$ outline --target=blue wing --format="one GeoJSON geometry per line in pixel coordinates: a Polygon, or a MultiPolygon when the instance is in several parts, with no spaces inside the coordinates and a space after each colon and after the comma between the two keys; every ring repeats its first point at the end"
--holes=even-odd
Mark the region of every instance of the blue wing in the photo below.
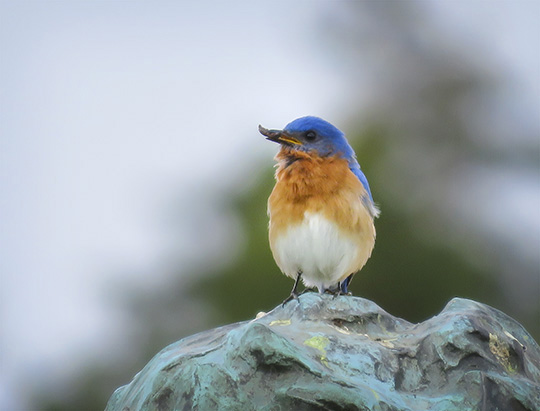
{"type": "Polygon", "coordinates": [[[359,166],[355,166],[357,167],[350,167],[351,171],[356,175],[366,190],[368,194],[370,199],[373,201],[373,200],[369,185],[367,178],[361,170],[359,166]]]}
{"type": "Polygon", "coordinates": [[[361,170],[356,160],[354,164],[350,164],[350,169],[356,176],[360,181],[368,194],[369,198],[364,196],[362,199],[364,205],[371,215],[373,217],[378,217],[380,211],[374,202],[372,196],[367,178],[361,170]]]}

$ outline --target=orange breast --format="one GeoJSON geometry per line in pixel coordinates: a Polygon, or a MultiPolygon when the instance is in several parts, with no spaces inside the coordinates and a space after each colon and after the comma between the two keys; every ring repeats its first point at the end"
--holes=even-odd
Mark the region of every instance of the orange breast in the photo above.
{"type": "Polygon", "coordinates": [[[279,236],[285,234],[290,227],[302,223],[306,212],[321,214],[328,220],[335,223],[343,234],[351,238],[358,246],[359,251],[357,259],[350,272],[341,274],[344,276],[360,270],[371,254],[375,240],[375,230],[372,217],[362,202],[362,196],[368,196],[360,180],[350,171],[347,160],[337,157],[321,157],[283,148],[276,157],[278,161],[278,168],[276,172],[276,184],[270,196],[268,204],[268,210],[270,218],[270,244],[272,248],[275,241],[279,236]]]}
{"type": "Polygon", "coordinates": [[[372,219],[363,205],[361,198],[368,195],[361,182],[350,170],[346,160],[338,157],[321,157],[299,152],[293,154],[285,149],[281,151],[276,157],[279,163],[276,173],[276,184],[269,198],[269,212],[273,228],[279,230],[285,226],[301,222],[305,212],[321,213],[328,219],[335,222],[340,228],[352,234],[366,230],[375,232],[367,226],[372,226],[372,219]]]}

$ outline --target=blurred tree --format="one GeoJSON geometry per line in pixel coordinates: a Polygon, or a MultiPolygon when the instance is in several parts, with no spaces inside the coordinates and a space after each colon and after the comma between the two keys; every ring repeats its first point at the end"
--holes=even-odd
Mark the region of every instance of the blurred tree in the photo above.
{"type": "MultiPolygon", "coordinates": [[[[385,241],[397,240],[388,233],[382,238],[386,221],[394,212],[407,222],[412,231],[407,241],[396,243],[391,252],[406,252],[409,259],[429,258],[429,254],[406,251],[412,237],[438,248],[448,257],[426,262],[425,270],[404,273],[403,278],[421,277],[427,289],[417,289],[422,294],[431,289],[430,280],[445,290],[435,298],[455,295],[468,296],[493,305],[518,319],[535,335],[540,334],[540,303],[538,299],[540,288],[540,234],[530,229],[526,220],[510,212],[512,189],[529,180],[537,182],[540,169],[540,149],[538,137],[538,113],[534,113],[536,128],[522,127],[522,119],[509,106],[519,107],[521,103],[508,91],[516,87],[507,73],[488,63],[488,55],[475,55],[464,43],[455,43],[455,37],[434,26],[424,3],[414,2],[348,2],[349,11],[330,15],[328,26],[342,28],[335,37],[334,54],[338,67],[363,67],[362,73],[349,72],[354,84],[373,84],[368,114],[359,113],[355,128],[361,141],[373,147],[380,144],[375,157],[359,150],[361,162],[368,170],[375,194],[386,212],[378,226],[379,236],[376,253],[382,252],[385,241]],[[369,142],[370,129],[378,134],[376,142],[369,142]],[[352,41],[340,48],[346,35],[350,39],[353,32],[352,41]],[[449,260],[457,266],[447,270],[449,260]],[[461,271],[455,269],[463,263],[461,271]]],[[[408,305],[401,303],[396,315],[408,305]]],[[[358,88],[356,95],[367,94],[358,88]]],[[[410,312],[412,320],[419,314],[410,312]]]]}
{"type": "MultiPolygon", "coordinates": [[[[485,102],[501,80],[466,52],[466,45],[451,45],[431,26],[414,2],[349,2],[344,13],[333,13],[325,18],[327,33],[332,32],[334,41],[324,49],[326,59],[330,49],[338,66],[350,71],[337,74],[350,77],[351,94],[342,103],[352,107],[364,90],[355,90],[354,85],[367,83],[360,77],[369,75],[373,99],[368,113],[355,113],[349,125],[341,127],[353,142],[361,164],[371,183],[374,197],[381,207],[382,215],[376,223],[378,235],[374,253],[364,270],[354,278],[351,289],[354,294],[371,299],[390,313],[414,322],[435,315],[454,296],[467,297],[492,305],[515,317],[536,337],[540,332],[538,318],[540,307],[537,301],[525,311],[505,295],[503,258],[515,261],[512,272],[518,279],[526,278],[529,271],[538,276],[534,261],[512,257],[495,242],[490,242],[478,232],[478,227],[460,219],[459,207],[468,207],[472,213],[478,212],[476,199],[459,196],[465,170],[472,170],[474,166],[497,167],[522,158],[521,166],[537,171],[537,159],[528,147],[517,144],[510,150],[500,150],[477,137],[495,132],[485,123],[471,124],[471,101],[485,102]],[[362,67],[362,74],[356,72],[356,67],[362,67]]],[[[126,383],[160,348],[189,334],[219,325],[253,318],[258,312],[272,309],[288,295],[293,282],[279,273],[270,253],[267,238],[266,201],[273,185],[272,169],[261,170],[258,184],[238,198],[224,198],[218,209],[231,211],[239,216],[245,236],[240,257],[209,272],[194,272],[186,281],[184,267],[179,266],[178,282],[157,293],[136,295],[129,304],[137,323],[132,349],[134,353],[113,364],[89,367],[83,371],[69,398],[53,398],[40,392],[36,397],[42,410],[103,409],[113,388],[126,383]]]]}

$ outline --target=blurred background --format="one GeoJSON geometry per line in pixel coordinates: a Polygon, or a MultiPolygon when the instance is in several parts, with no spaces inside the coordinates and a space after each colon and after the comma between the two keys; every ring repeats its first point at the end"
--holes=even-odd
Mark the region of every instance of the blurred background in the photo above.
{"type": "Polygon", "coordinates": [[[185,336],[220,325],[253,318],[258,312],[271,310],[288,295],[293,282],[281,275],[270,254],[267,239],[266,201],[273,184],[273,157],[278,148],[257,133],[257,124],[276,129],[303,115],[318,115],[347,133],[382,211],[374,255],[352,284],[353,294],[371,299],[392,314],[416,323],[437,314],[453,296],[470,298],[498,308],[522,323],[537,340],[540,336],[540,5],[538,1],[293,1],[161,2],[65,1],[0,1],[0,270],[0,410],[100,410],[116,387],[127,383],[161,348],[185,336]]]}

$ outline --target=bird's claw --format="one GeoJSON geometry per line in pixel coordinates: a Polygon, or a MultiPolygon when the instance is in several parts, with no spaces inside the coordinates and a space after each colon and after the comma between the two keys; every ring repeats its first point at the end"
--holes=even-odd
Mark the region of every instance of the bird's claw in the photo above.
{"type": "Polygon", "coordinates": [[[292,293],[282,302],[281,306],[284,307],[286,303],[294,299],[298,300],[299,294],[297,293],[292,293]]]}
{"type": "Polygon", "coordinates": [[[342,292],[341,290],[337,291],[339,292],[333,293],[333,297],[334,299],[339,296],[352,296],[352,293],[350,292],[342,292]]]}

